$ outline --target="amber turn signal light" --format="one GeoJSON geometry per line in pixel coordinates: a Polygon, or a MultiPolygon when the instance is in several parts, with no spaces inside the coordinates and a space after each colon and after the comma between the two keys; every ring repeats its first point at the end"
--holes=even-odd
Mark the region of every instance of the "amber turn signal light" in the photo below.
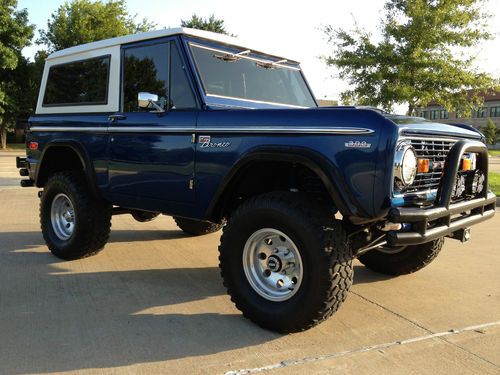
{"type": "Polygon", "coordinates": [[[425,173],[429,172],[429,159],[418,159],[417,162],[418,166],[417,171],[419,173],[425,173]]]}
{"type": "Polygon", "coordinates": [[[462,159],[462,163],[461,170],[463,171],[467,171],[472,170],[472,160],[470,159],[462,159]]]}

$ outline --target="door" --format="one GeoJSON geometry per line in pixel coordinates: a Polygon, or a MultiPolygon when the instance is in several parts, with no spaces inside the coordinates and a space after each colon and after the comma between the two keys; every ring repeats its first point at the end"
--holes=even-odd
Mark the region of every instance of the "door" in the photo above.
{"type": "Polygon", "coordinates": [[[109,131],[110,135],[109,156],[109,192],[114,202],[119,202],[126,207],[138,208],[168,212],[173,203],[188,204],[194,202],[194,193],[192,181],[194,177],[194,151],[193,135],[197,116],[196,102],[187,77],[176,43],[172,39],[164,41],[122,48],[122,112],[110,116],[109,131]],[[139,107],[138,94],[151,99],[148,108],[139,107]]]}

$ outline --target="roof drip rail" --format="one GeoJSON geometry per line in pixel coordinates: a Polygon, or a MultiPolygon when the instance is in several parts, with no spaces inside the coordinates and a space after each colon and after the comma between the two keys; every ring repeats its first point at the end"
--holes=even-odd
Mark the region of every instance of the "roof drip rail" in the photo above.
{"type": "Polygon", "coordinates": [[[366,109],[375,111],[382,114],[388,114],[390,113],[386,111],[377,107],[373,106],[355,106],[356,109],[366,109]]]}

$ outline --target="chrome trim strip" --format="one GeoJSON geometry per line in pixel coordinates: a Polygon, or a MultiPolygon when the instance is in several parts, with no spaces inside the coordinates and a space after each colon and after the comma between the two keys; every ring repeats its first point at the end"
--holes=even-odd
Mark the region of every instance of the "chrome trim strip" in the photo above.
{"type": "Polygon", "coordinates": [[[202,127],[198,127],[194,132],[221,133],[249,133],[256,134],[260,133],[264,134],[275,133],[298,134],[370,134],[375,132],[373,130],[364,128],[352,128],[348,127],[336,128],[309,128],[275,127],[202,127]]]}
{"type": "Polygon", "coordinates": [[[121,126],[99,127],[71,127],[63,126],[59,127],[51,126],[46,127],[42,126],[34,126],[29,129],[33,132],[71,132],[94,133],[224,133],[239,134],[243,133],[258,134],[272,134],[276,133],[293,134],[337,134],[354,135],[373,134],[374,130],[363,128],[352,128],[348,127],[330,128],[313,128],[269,127],[200,127],[196,128],[192,127],[129,127],[121,126]]]}
{"type": "Polygon", "coordinates": [[[405,140],[426,141],[437,141],[454,142],[454,143],[458,141],[460,139],[447,138],[441,137],[437,137],[422,135],[406,135],[399,138],[397,139],[401,140],[405,140]]]}
{"type": "Polygon", "coordinates": [[[93,127],[74,127],[60,126],[62,127],[54,126],[34,126],[30,128],[29,127],[29,131],[34,132],[71,132],[94,133],[108,133],[108,127],[103,127],[99,126],[93,127]]]}
{"type": "MultiPolygon", "coordinates": [[[[440,131],[420,129],[402,128],[400,130],[400,137],[417,138],[434,138],[438,137],[439,140],[443,139],[447,137],[453,139],[452,137],[457,137],[453,140],[457,141],[460,139],[479,139],[481,138],[479,134],[458,134],[460,133],[455,134],[447,131],[440,131]]],[[[451,124],[442,124],[445,125],[453,125],[451,124]]]]}
{"type": "MultiPolygon", "coordinates": [[[[265,101],[260,100],[248,99],[239,97],[235,97],[213,94],[209,93],[205,93],[207,98],[213,97],[214,98],[227,99],[239,101],[248,102],[249,104],[253,103],[262,104],[267,104],[285,107],[288,108],[304,109],[313,108],[318,108],[316,107],[311,107],[295,105],[275,102],[265,101]]],[[[209,106],[212,103],[208,103],[209,106]]]]}
{"type": "Polygon", "coordinates": [[[109,133],[191,133],[196,132],[195,128],[191,127],[165,127],[161,126],[157,127],[135,127],[115,126],[111,126],[107,129],[109,133]]]}

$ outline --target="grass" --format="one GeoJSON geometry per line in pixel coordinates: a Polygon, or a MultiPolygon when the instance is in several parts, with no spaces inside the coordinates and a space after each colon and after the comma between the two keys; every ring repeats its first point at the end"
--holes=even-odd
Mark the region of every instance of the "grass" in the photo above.
{"type": "Polygon", "coordinates": [[[500,173],[498,173],[490,172],[488,176],[488,185],[491,190],[498,196],[500,196],[500,173]]]}
{"type": "Polygon", "coordinates": [[[500,156],[500,150],[489,150],[488,152],[490,156],[500,156]]]}

